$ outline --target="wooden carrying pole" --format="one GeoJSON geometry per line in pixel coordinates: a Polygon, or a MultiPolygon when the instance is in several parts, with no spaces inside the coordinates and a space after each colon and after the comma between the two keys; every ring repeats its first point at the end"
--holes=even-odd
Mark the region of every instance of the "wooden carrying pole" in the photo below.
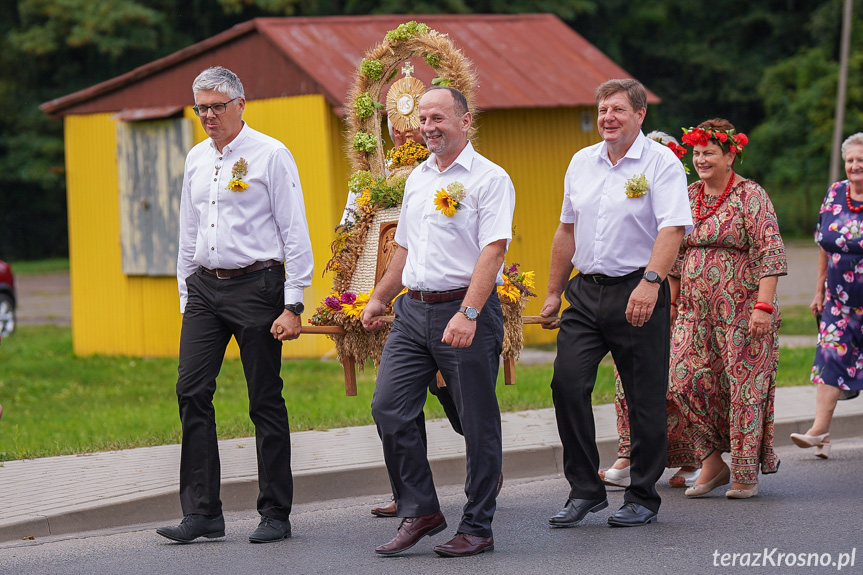
{"type": "MultiPolygon", "coordinates": [[[[353,357],[345,357],[343,363],[346,396],[352,397],[357,395],[356,365],[353,357]]],[[[303,326],[300,334],[319,334],[342,335],[346,333],[342,327],[336,326],[303,326]]],[[[515,361],[511,358],[506,358],[504,362],[504,381],[506,385],[515,385],[515,361]]],[[[523,316],[522,321],[525,325],[549,324],[558,319],[557,317],[523,316]]],[[[395,316],[376,316],[373,320],[381,320],[391,324],[395,316]]],[[[439,372],[438,375],[438,384],[441,387],[445,386],[439,372]]]]}

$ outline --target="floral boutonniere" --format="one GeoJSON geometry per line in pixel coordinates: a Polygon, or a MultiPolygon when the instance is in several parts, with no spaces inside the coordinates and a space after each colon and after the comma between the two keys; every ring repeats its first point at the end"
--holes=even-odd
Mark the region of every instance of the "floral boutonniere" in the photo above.
{"type": "Polygon", "coordinates": [[[640,197],[646,194],[648,190],[648,182],[646,177],[643,173],[638,175],[635,175],[626,181],[625,188],[626,195],[630,198],[635,198],[640,197]]]}
{"type": "Polygon", "coordinates": [[[442,189],[437,192],[434,199],[435,209],[441,212],[448,217],[452,217],[461,207],[460,203],[464,198],[466,194],[464,186],[458,182],[454,182],[448,185],[446,189],[442,189]]]}
{"type": "Polygon", "coordinates": [[[248,173],[248,162],[242,157],[232,166],[232,178],[229,182],[227,188],[228,190],[236,192],[243,192],[250,186],[241,179],[248,173]]]}

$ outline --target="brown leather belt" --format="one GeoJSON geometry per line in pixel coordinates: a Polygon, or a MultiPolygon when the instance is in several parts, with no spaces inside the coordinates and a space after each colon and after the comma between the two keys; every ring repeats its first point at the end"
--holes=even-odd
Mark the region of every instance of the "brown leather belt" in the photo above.
{"type": "Polygon", "coordinates": [[[250,273],[277,266],[283,266],[282,262],[271,259],[264,261],[259,261],[243,268],[235,269],[211,269],[201,266],[201,270],[220,279],[228,279],[238,277],[250,273]]]}
{"type": "Polygon", "coordinates": [[[408,295],[412,298],[427,303],[437,303],[454,301],[463,299],[467,293],[468,289],[466,288],[446,291],[422,291],[408,290],[408,295]]]}

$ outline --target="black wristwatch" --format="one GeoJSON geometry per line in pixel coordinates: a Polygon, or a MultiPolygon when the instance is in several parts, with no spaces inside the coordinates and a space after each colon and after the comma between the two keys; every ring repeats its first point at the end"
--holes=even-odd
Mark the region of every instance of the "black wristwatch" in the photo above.
{"type": "Polygon", "coordinates": [[[293,304],[287,304],[283,307],[287,310],[299,316],[303,313],[304,307],[303,303],[297,303],[293,304]]]}
{"type": "Polygon", "coordinates": [[[648,271],[644,274],[643,278],[646,282],[657,284],[661,284],[663,280],[659,275],[659,274],[653,271],[648,271]]]}

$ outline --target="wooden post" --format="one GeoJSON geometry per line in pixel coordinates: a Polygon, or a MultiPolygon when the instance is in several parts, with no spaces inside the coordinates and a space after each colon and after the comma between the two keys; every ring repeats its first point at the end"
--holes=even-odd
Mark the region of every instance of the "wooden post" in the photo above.
{"type": "Polygon", "coordinates": [[[504,360],[503,364],[504,370],[504,379],[505,385],[515,385],[515,360],[511,357],[509,357],[504,360]]]}
{"type": "Polygon", "coordinates": [[[357,387],[355,361],[354,361],[353,357],[347,357],[343,365],[345,382],[345,392],[347,397],[355,397],[357,394],[357,387]]]}

